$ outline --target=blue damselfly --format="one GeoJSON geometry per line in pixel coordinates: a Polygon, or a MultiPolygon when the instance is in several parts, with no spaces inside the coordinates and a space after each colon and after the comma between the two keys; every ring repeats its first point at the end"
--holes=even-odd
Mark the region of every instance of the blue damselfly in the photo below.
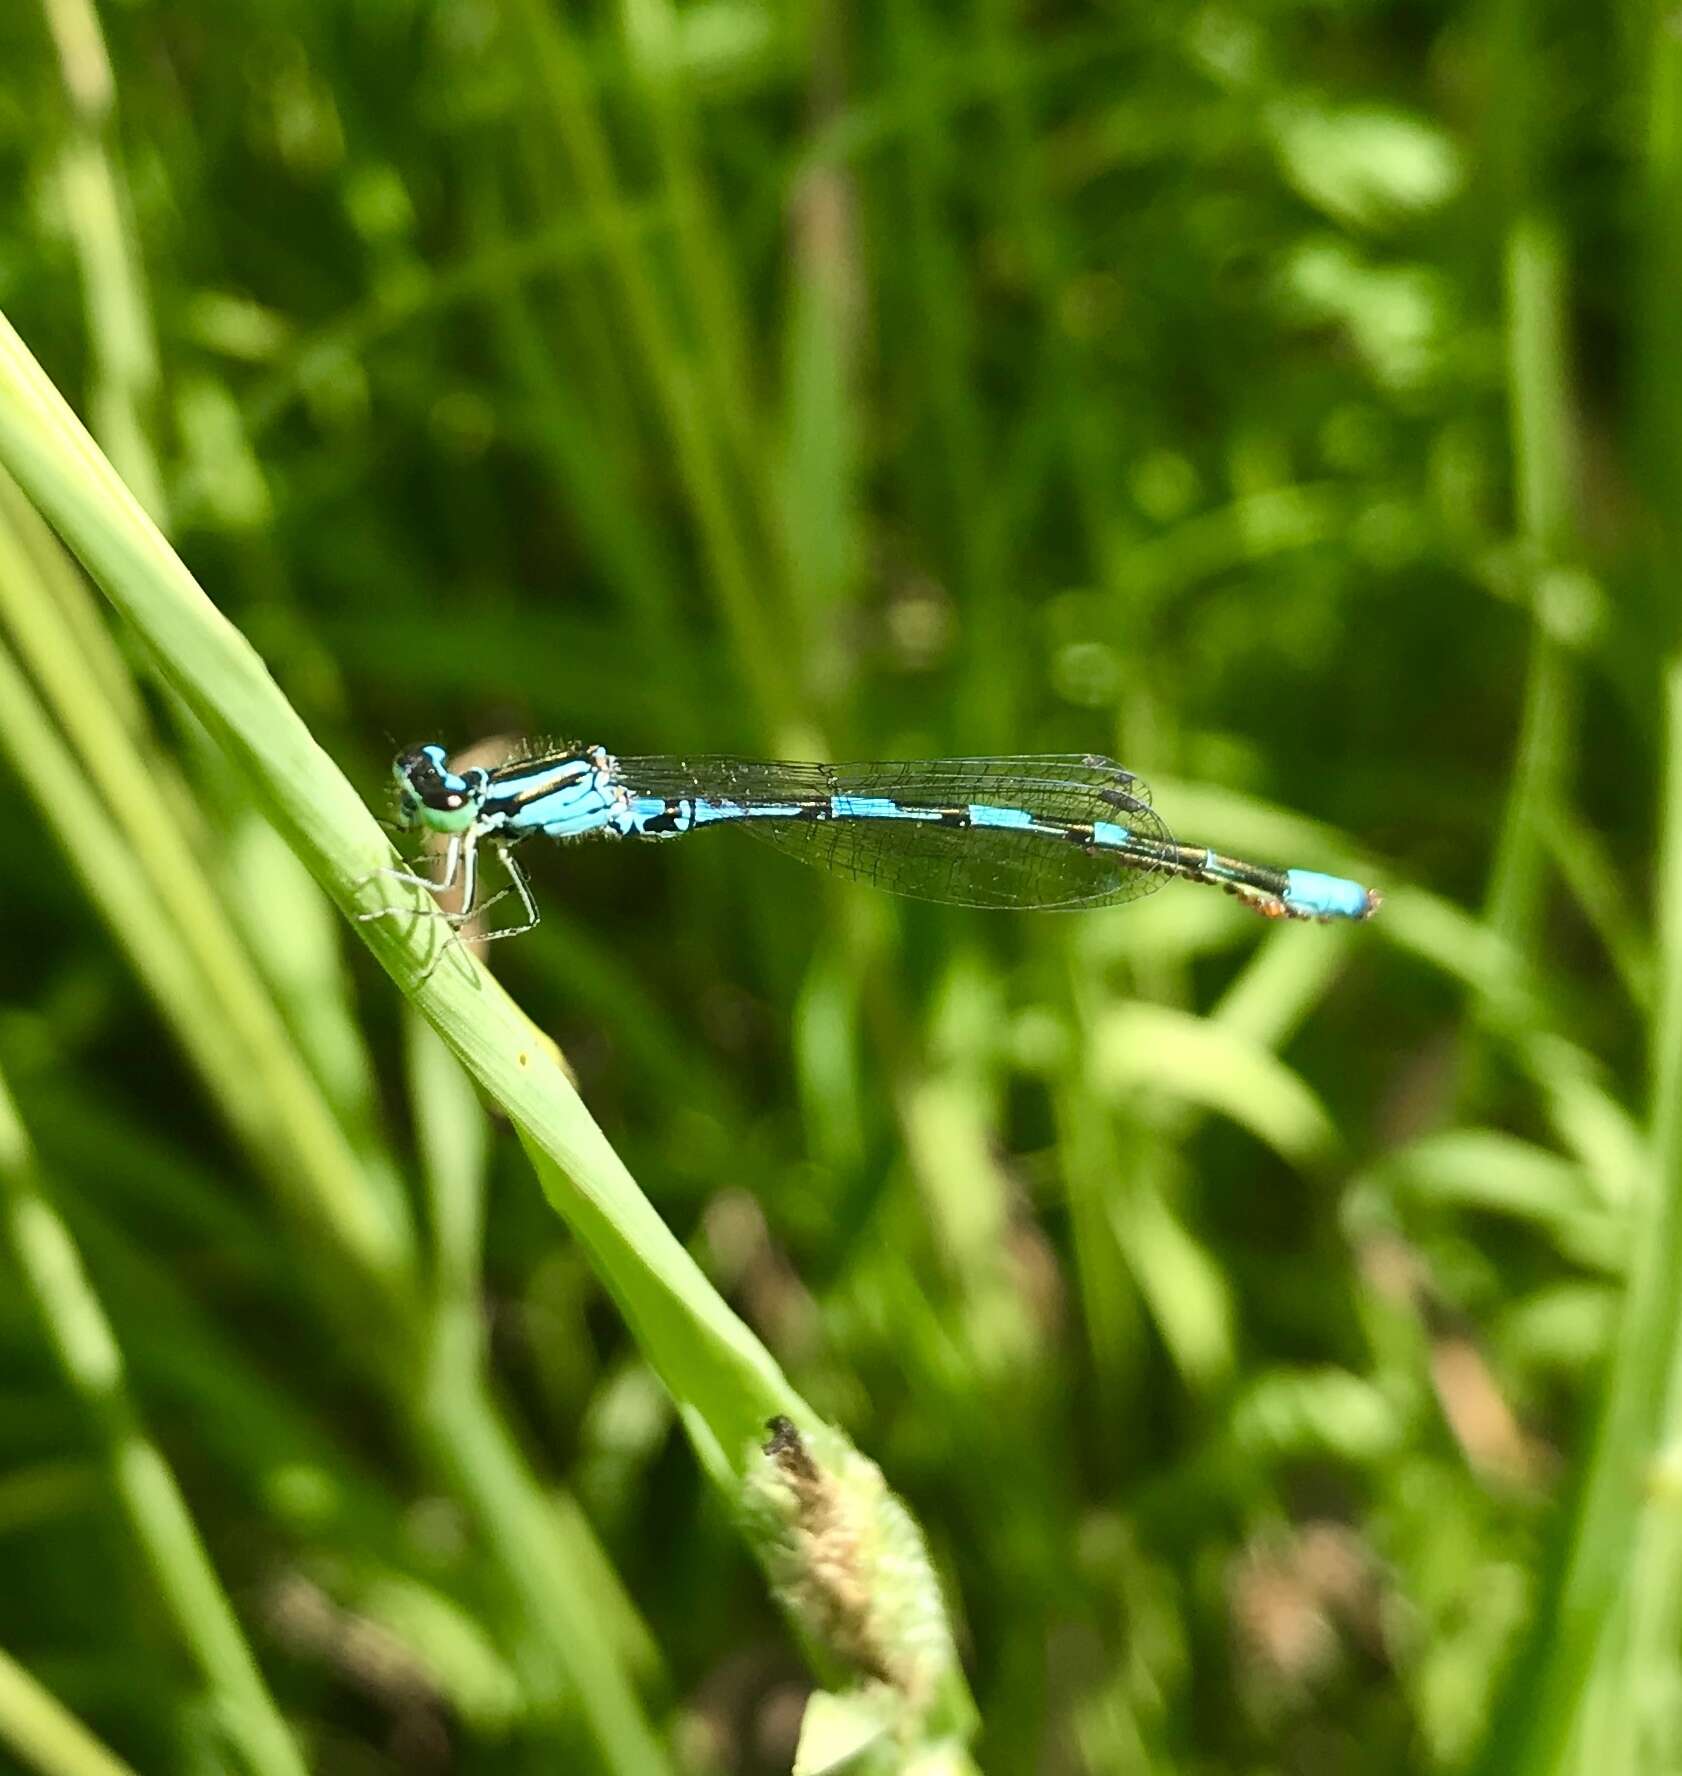
{"type": "MultiPolygon", "coordinates": [[[[500,765],[452,770],[442,745],[428,744],[403,752],[394,762],[400,828],[429,830],[444,839],[443,868],[437,877],[388,868],[382,875],[442,892],[459,889],[459,908],[441,915],[457,926],[478,912],[480,848],[491,849],[523,907],[523,921],[486,932],[486,938],[515,935],[538,924],[538,906],[512,849],[527,837],[669,839],[712,826],[736,826],[805,862],[901,895],[977,908],[1075,909],[1130,901],[1175,878],[1220,886],[1268,918],[1365,920],[1379,905],[1378,893],[1348,879],[1309,870],[1267,868],[1175,840],[1153,808],[1144,781],[1107,759],[1090,755],[1036,755],[824,765],[706,755],[617,759],[598,746],[569,746],[500,765]]],[[[386,907],[360,916],[373,919],[410,910],[386,907]]]]}

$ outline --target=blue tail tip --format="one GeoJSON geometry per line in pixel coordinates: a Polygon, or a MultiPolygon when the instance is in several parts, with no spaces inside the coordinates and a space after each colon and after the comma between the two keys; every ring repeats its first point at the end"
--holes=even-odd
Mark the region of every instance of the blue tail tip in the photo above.
{"type": "Polygon", "coordinates": [[[1287,884],[1283,898],[1288,909],[1296,917],[1363,920],[1372,916],[1382,902],[1382,895],[1351,880],[1317,872],[1293,869],[1286,872],[1287,884]]]}

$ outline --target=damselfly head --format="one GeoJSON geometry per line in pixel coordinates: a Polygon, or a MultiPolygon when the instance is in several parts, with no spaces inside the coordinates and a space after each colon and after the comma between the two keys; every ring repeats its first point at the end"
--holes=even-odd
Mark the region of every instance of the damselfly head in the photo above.
{"type": "Polygon", "coordinates": [[[444,747],[431,743],[401,753],[394,762],[393,771],[398,790],[398,823],[404,829],[421,826],[444,833],[464,831],[479,816],[488,789],[489,773],[476,767],[459,774],[449,770],[444,747]]]}

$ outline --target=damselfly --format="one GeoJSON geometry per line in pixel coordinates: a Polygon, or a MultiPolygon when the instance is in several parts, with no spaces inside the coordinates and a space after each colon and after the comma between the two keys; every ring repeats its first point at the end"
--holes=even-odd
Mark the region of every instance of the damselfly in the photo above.
{"type": "MultiPolygon", "coordinates": [[[[428,743],[396,757],[399,827],[434,832],[444,840],[443,870],[435,877],[395,868],[379,874],[439,892],[459,890],[459,908],[438,915],[459,926],[479,911],[480,848],[492,851],[523,907],[523,921],[488,931],[487,939],[515,935],[536,926],[541,915],[513,848],[530,835],[667,839],[712,826],[737,826],[802,861],[907,897],[984,908],[1071,909],[1126,902],[1175,877],[1222,887],[1268,918],[1365,920],[1379,906],[1379,893],[1347,879],[1308,870],[1266,868],[1175,840],[1152,807],[1146,783],[1107,759],[1089,755],[1040,755],[823,765],[710,756],[615,758],[599,746],[572,746],[488,768],[451,769],[443,746],[428,743]]],[[[410,908],[388,907],[360,915],[365,919],[410,913],[410,908]]]]}

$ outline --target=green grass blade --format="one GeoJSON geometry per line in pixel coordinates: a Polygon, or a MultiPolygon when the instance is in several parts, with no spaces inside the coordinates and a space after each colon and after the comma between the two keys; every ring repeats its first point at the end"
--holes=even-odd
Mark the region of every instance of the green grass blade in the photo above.
{"type": "Polygon", "coordinates": [[[159,353],[116,140],[114,79],[93,0],[42,0],[42,10],[56,47],[73,125],[60,157],[60,181],[65,214],[80,265],[93,371],[88,403],[110,454],[149,512],[162,517],[165,488],[152,436],[161,388],[159,353]]]}
{"type": "Polygon", "coordinates": [[[26,1136],[4,1082],[0,1079],[0,1210],[9,1251],[45,1329],[66,1382],[88,1414],[120,1509],[180,1643],[194,1661],[219,1724],[256,1776],[304,1776],[305,1764],[265,1683],[201,1540],[172,1471],[144,1429],[129,1397],[119,1345],[65,1227],[42,1188],[26,1136]]]}
{"type": "Polygon", "coordinates": [[[107,1750],[20,1665],[0,1647],[0,1744],[8,1745],[38,1776],[136,1776],[131,1766],[107,1750]]]}

